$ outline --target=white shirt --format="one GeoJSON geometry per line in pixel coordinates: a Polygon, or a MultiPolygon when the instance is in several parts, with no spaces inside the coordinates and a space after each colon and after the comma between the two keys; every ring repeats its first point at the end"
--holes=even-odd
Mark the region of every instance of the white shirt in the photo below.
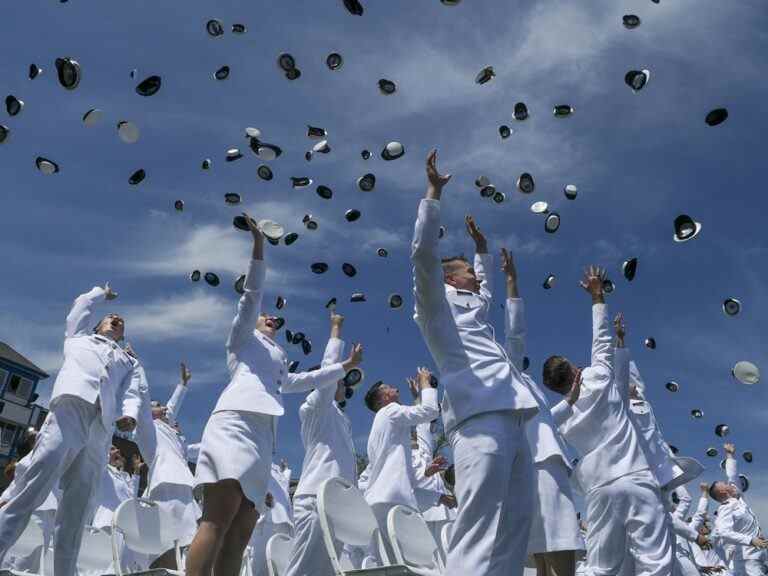
{"type": "Polygon", "coordinates": [[[271,466],[271,476],[268,485],[268,491],[272,494],[274,501],[274,505],[270,510],[270,521],[274,524],[288,524],[293,527],[293,516],[291,503],[289,493],[291,471],[288,467],[282,472],[279,466],[273,463],[271,466]]]}
{"type": "Polygon", "coordinates": [[[280,393],[301,392],[335,383],[345,375],[342,363],[337,363],[318,370],[293,374],[289,373],[286,353],[276,342],[255,329],[261,311],[266,265],[263,260],[251,260],[244,289],[226,346],[227,350],[227,363],[231,379],[229,384],[222,393],[213,412],[229,410],[251,412],[279,416],[284,413],[280,393]]]}
{"type": "MultiPolygon", "coordinates": [[[[714,526],[713,537],[726,547],[727,552],[737,557],[749,560],[760,560],[763,556],[763,551],[751,545],[751,540],[762,534],[758,519],[744,499],[742,494],[735,498],[730,498],[719,506],[714,526]]],[[[729,456],[726,460],[726,474],[730,483],[738,487],[737,461],[729,456]]]]}
{"type": "Polygon", "coordinates": [[[116,342],[93,333],[92,330],[96,323],[92,316],[92,308],[95,303],[105,301],[106,291],[100,287],[95,287],[90,291],[78,297],[67,317],[64,347],[64,361],[55,381],[50,404],[53,409],[61,396],[76,396],[92,404],[99,402],[105,431],[111,432],[118,415],[116,406],[122,403],[122,414],[137,419],[140,401],[138,391],[132,378],[135,362],[116,342]]]}
{"type": "Polygon", "coordinates": [[[380,409],[376,414],[368,440],[367,449],[369,461],[369,477],[368,486],[365,496],[369,505],[380,504],[402,504],[418,511],[418,505],[414,494],[415,478],[412,461],[411,446],[411,427],[424,422],[429,422],[438,416],[437,390],[430,388],[421,391],[421,403],[406,407],[394,401],[380,409]]]}
{"type": "Polygon", "coordinates": [[[615,348],[614,353],[615,377],[621,392],[626,395],[626,401],[628,402],[630,419],[638,432],[641,440],[641,445],[649,465],[660,486],[665,486],[682,475],[684,471],[674,462],[674,456],[665,440],[658,422],[655,418],[651,404],[644,397],[645,386],[638,369],[634,361],[629,361],[630,353],[628,348],[615,348]],[[632,382],[635,386],[639,399],[629,398],[629,387],[632,382]]]}
{"type": "Polygon", "coordinates": [[[110,527],[114,513],[122,502],[136,497],[139,481],[138,476],[132,476],[126,472],[121,471],[111,465],[107,465],[103,473],[99,488],[96,510],[92,525],[97,528],[110,527]]]}
{"type": "Polygon", "coordinates": [[[151,467],[156,455],[157,447],[157,436],[152,416],[151,398],[149,386],[145,371],[140,362],[137,362],[132,377],[137,382],[132,385],[138,392],[139,402],[137,423],[133,438],[138,447],[143,459],[147,465],[151,467]]]}
{"type": "Polygon", "coordinates": [[[553,417],[566,441],[578,451],[581,457],[576,469],[576,478],[586,494],[598,487],[630,473],[648,469],[648,463],[642,450],[639,436],[629,418],[626,404],[614,378],[613,351],[606,304],[594,304],[592,308],[593,320],[593,340],[590,366],[583,369],[580,397],[572,407],[564,398],[552,411],[553,417]]]}
{"type": "MultiPolygon", "coordinates": [[[[690,547],[693,554],[694,563],[700,568],[707,567],[727,566],[725,559],[725,551],[718,541],[710,540],[711,548],[706,550],[699,547],[696,543],[692,543],[690,547]]],[[[709,496],[705,493],[700,497],[696,513],[693,518],[692,525],[697,529],[702,525],[706,516],[709,502],[709,496]]],[[[728,576],[728,571],[719,573],[722,576],[728,576]]]]}
{"type": "Polygon", "coordinates": [[[194,487],[194,478],[189,468],[185,446],[182,438],[175,426],[184,398],[188,390],[186,385],[178,383],[166,406],[166,419],[155,419],[153,426],[156,431],[157,443],[157,453],[154,465],[150,467],[148,482],[148,493],[151,494],[154,489],[162,484],[174,484],[194,487]]]}
{"type": "MultiPolygon", "coordinates": [[[[301,434],[305,452],[301,476],[294,496],[316,495],[321,484],[330,477],[341,477],[355,485],[357,484],[356,461],[350,421],[335,401],[336,386],[327,386],[310,393],[300,408],[301,434]]],[[[331,365],[340,361],[344,348],[344,342],[337,338],[330,338],[327,344],[321,366],[331,365]]]]}
{"type": "Polygon", "coordinates": [[[539,408],[538,412],[526,425],[526,434],[534,462],[539,463],[553,457],[560,459],[570,473],[573,469],[574,455],[558,431],[552,416],[548,400],[544,392],[530,376],[522,371],[525,349],[526,326],[523,299],[508,298],[506,302],[505,327],[506,336],[505,347],[511,361],[520,371],[521,377],[536,400],[539,408]]]}
{"type": "Polygon", "coordinates": [[[431,429],[432,423],[422,423],[416,426],[418,448],[412,448],[412,461],[415,477],[415,486],[414,493],[418,505],[418,509],[425,521],[434,522],[454,520],[457,512],[438,502],[440,496],[450,494],[440,473],[436,473],[430,476],[426,476],[426,468],[432,463],[435,448],[434,435],[431,429]]]}
{"type": "Polygon", "coordinates": [[[489,321],[493,261],[489,254],[476,254],[474,263],[475,273],[481,284],[480,293],[458,290],[444,283],[444,275],[438,250],[438,238],[440,222],[440,201],[424,198],[420,203],[412,247],[411,258],[414,266],[415,320],[438,367],[445,390],[442,407],[444,426],[447,433],[468,418],[482,413],[504,410],[521,411],[525,418],[532,418],[538,409],[538,404],[522,380],[519,371],[510,361],[505,350],[496,342],[494,330],[489,321]]]}

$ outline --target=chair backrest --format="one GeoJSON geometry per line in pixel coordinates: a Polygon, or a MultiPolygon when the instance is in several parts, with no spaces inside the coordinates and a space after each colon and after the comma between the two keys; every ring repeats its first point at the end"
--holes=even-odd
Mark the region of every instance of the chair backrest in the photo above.
{"type": "Polygon", "coordinates": [[[266,558],[269,576],[283,576],[287,569],[293,546],[293,539],[286,535],[277,533],[273,535],[268,541],[266,545],[266,558]]]}
{"type": "Polygon", "coordinates": [[[25,557],[30,555],[36,550],[40,549],[44,544],[44,534],[42,528],[34,518],[31,518],[26,527],[19,538],[10,550],[10,554],[17,557],[25,557]]]}
{"type": "Polygon", "coordinates": [[[434,569],[439,570],[438,547],[426,523],[419,513],[405,506],[397,505],[390,510],[387,519],[387,524],[390,540],[398,564],[402,564],[408,567],[434,569]]]}
{"type": "Polygon", "coordinates": [[[323,482],[318,491],[318,513],[326,549],[337,574],[344,574],[345,570],[342,566],[337,553],[336,541],[355,547],[367,547],[375,541],[380,548],[381,542],[378,532],[378,525],[372,510],[365,500],[364,496],[356,487],[346,480],[341,478],[331,478],[323,482]]]}
{"type": "Polygon", "coordinates": [[[124,545],[136,552],[149,555],[159,555],[174,547],[175,542],[179,537],[180,531],[173,519],[154,501],[142,499],[132,499],[122,502],[113,515],[112,525],[113,529],[122,534],[124,545]]]}
{"type": "Polygon", "coordinates": [[[102,530],[89,526],[85,526],[84,532],[81,546],[77,561],[78,572],[88,572],[92,573],[97,572],[101,574],[107,573],[113,561],[111,538],[110,534],[102,530]]]}
{"type": "Polygon", "coordinates": [[[453,522],[449,522],[444,525],[441,530],[441,540],[444,556],[445,554],[446,560],[450,547],[451,539],[453,527],[453,522]]]}

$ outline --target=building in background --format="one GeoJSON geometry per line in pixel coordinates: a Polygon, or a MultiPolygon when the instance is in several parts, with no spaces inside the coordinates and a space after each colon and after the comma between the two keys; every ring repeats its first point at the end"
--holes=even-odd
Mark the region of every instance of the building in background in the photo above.
{"type": "MultiPolygon", "coordinates": [[[[49,411],[35,403],[38,397],[36,390],[39,381],[48,378],[48,374],[6,343],[0,341],[0,471],[15,456],[17,445],[23,437],[25,430],[31,427],[39,430],[49,411]]],[[[0,488],[7,484],[7,480],[0,476],[0,488]]]]}

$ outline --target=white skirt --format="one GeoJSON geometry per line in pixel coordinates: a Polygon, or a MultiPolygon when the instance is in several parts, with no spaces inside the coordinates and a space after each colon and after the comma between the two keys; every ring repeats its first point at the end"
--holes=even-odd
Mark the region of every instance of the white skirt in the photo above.
{"type": "Polygon", "coordinates": [[[240,411],[220,411],[212,414],[207,423],[202,436],[196,468],[195,489],[224,480],[233,479],[238,481],[245,496],[256,508],[259,512],[263,510],[270,474],[274,441],[273,422],[274,416],[264,414],[240,411]]]}
{"type": "Polygon", "coordinates": [[[534,463],[535,481],[534,511],[528,547],[528,554],[570,550],[584,550],[585,546],[581,537],[567,469],[560,458],[549,458],[545,461],[534,463]]]}
{"type": "Polygon", "coordinates": [[[181,484],[162,483],[151,490],[148,497],[154,501],[172,517],[175,525],[183,528],[179,533],[179,546],[186,546],[190,544],[197,532],[197,522],[201,515],[200,507],[194,499],[192,488],[181,484]]]}

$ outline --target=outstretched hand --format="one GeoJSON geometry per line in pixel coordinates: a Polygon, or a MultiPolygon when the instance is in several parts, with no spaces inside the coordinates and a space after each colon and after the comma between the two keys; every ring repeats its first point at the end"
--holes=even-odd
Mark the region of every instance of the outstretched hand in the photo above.
{"type": "Polygon", "coordinates": [[[440,455],[433,459],[431,463],[426,466],[424,474],[426,477],[430,477],[434,475],[447,469],[449,465],[445,457],[440,455]]]}
{"type": "Polygon", "coordinates": [[[359,343],[355,343],[352,348],[350,355],[342,364],[344,370],[347,372],[362,363],[363,357],[363,346],[359,343]]]}
{"type": "Polygon", "coordinates": [[[114,300],[118,297],[118,293],[113,290],[108,282],[106,282],[104,287],[105,293],[105,299],[108,301],[114,300]]]}
{"type": "Polygon", "coordinates": [[[437,165],[437,149],[433,149],[427,156],[426,165],[426,170],[428,182],[427,198],[436,199],[440,199],[442,189],[451,179],[451,174],[443,175],[438,172],[437,165]]]}
{"type": "Polygon", "coordinates": [[[192,375],[190,370],[187,368],[186,364],[182,362],[180,365],[180,373],[182,384],[186,386],[190,380],[192,375]]]}
{"type": "Polygon", "coordinates": [[[606,277],[606,271],[600,267],[594,266],[589,266],[584,272],[584,276],[580,283],[581,287],[592,295],[593,304],[598,303],[604,303],[604,298],[603,283],[606,277]]]}
{"type": "Polygon", "coordinates": [[[724,450],[727,455],[733,457],[736,451],[736,448],[734,443],[729,442],[724,444],[724,450]]]}
{"type": "Polygon", "coordinates": [[[264,238],[263,234],[257,225],[257,222],[246,213],[244,211],[241,215],[245,218],[248,228],[252,235],[254,243],[252,255],[254,260],[263,260],[263,244],[264,238]]]}
{"type": "Polygon", "coordinates": [[[626,333],[626,325],[624,319],[623,313],[619,312],[614,319],[614,328],[617,340],[617,347],[622,348],[624,347],[624,340],[626,333]]]}
{"type": "Polygon", "coordinates": [[[487,254],[487,241],[474,219],[472,215],[466,215],[465,220],[466,227],[469,235],[475,243],[476,252],[480,254],[487,254]]]}

